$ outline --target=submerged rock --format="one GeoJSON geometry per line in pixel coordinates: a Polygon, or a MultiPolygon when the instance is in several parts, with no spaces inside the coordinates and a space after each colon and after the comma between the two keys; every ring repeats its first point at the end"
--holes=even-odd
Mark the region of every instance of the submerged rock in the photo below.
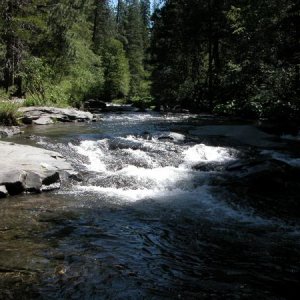
{"type": "Polygon", "coordinates": [[[157,139],[160,140],[168,140],[175,141],[179,142],[179,141],[183,142],[184,141],[186,137],[182,134],[174,132],[160,132],[162,133],[154,134],[154,137],[157,136],[157,139]]]}
{"type": "Polygon", "coordinates": [[[72,108],[65,108],[43,107],[24,107],[19,109],[19,112],[23,114],[22,120],[24,124],[28,124],[45,125],[51,124],[55,122],[84,122],[88,121],[88,122],[93,120],[93,114],[72,108]]]}
{"type": "Polygon", "coordinates": [[[45,187],[51,187],[56,188],[60,186],[60,182],[65,173],[71,175],[75,173],[71,165],[58,153],[30,146],[21,145],[5,142],[0,142],[0,152],[2,158],[0,162],[0,180],[1,194],[16,195],[25,192],[38,192],[48,189],[45,187]]]}
{"type": "Polygon", "coordinates": [[[275,136],[264,132],[260,130],[254,126],[248,125],[206,125],[204,126],[200,126],[196,129],[190,130],[189,132],[191,135],[203,137],[206,136],[223,136],[228,137],[237,141],[245,145],[248,145],[256,147],[277,147],[282,145],[274,140],[275,136]]]}
{"type": "Polygon", "coordinates": [[[263,213],[279,217],[293,217],[300,218],[300,187],[299,183],[300,179],[300,168],[294,167],[285,162],[274,159],[263,159],[257,159],[257,160],[233,163],[226,168],[228,172],[232,177],[224,184],[238,196],[239,204],[241,204],[241,199],[245,199],[246,202],[263,213]]]}

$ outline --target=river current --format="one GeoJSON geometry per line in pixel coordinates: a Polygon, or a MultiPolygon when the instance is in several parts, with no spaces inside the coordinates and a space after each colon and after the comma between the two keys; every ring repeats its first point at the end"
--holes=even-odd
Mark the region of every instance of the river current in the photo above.
{"type": "MultiPolygon", "coordinates": [[[[65,184],[60,190],[38,195],[25,195],[0,201],[0,299],[298,299],[300,290],[300,231],[298,220],[289,221],[258,211],[224,187],[226,166],[252,155],[254,150],[250,146],[223,136],[197,136],[190,133],[203,125],[220,125],[220,121],[207,116],[171,115],[128,113],[124,114],[105,114],[98,123],[45,126],[27,130],[16,142],[34,145],[60,152],[69,159],[82,178],[65,184]]],[[[266,146],[254,152],[277,157],[294,165],[299,165],[299,157],[292,157],[266,146]]]]}

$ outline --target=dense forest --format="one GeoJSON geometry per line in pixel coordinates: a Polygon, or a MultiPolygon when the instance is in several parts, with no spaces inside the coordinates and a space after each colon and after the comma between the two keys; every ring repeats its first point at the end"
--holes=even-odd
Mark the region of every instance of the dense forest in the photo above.
{"type": "Polygon", "coordinates": [[[2,93],[20,97],[26,96],[28,104],[50,104],[79,106],[83,100],[93,97],[107,101],[115,99],[130,99],[134,100],[147,99],[150,93],[149,72],[147,65],[147,52],[150,42],[150,0],[118,1],[116,8],[110,1],[80,0],[1,0],[0,62],[1,68],[0,78],[2,93]]]}
{"type": "Polygon", "coordinates": [[[154,66],[153,77],[153,95],[164,105],[172,106],[177,105],[198,110],[207,110],[224,113],[229,113],[252,117],[261,117],[278,118],[286,117],[295,118],[299,117],[300,101],[299,69],[300,63],[300,2],[295,0],[282,1],[272,0],[250,0],[246,1],[236,0],[219,1],[213,0],[206,1],[198,0],[168,0],[163,8],[156,11],[153,16],[154,24],[152,42],[152,49],[154,66]]]}
{"type": "Polygon", "coordinates": [[[263,117],[274,119],[298,119],[300,113],[300,2],[295,0],[249,0],[245,1],[237,0],[169,0],[152,3],[148,0],[130,0],[113,2],[92,0],[1,0],[0,41],[0,81],[2,97],[13,96],[22,97],[26,95],[28,105],[44,104],[69,105],[80,107],[82,102],[90,98],[106,101],[137,102],[161,109],[178,111],[185,109],[194,112],[211,112],[255,118],[263,117]]]}

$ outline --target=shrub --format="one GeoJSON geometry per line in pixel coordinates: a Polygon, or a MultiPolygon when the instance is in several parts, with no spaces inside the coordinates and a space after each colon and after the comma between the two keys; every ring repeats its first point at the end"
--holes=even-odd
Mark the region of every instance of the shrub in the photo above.
{"type": "Polygon", "coordinates": [[[19,105],[12,103],[4,101],[2,102],[0,102],[0,124],[7,126],[19,125],[18,124],[18,119],[20,115],[18,112],[19,105]]]}

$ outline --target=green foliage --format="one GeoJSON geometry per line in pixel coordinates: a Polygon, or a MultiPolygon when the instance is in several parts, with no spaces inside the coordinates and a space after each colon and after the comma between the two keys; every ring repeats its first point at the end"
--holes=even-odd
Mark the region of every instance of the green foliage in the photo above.
{"type": "Polygon", "coordinates": [[[127,42],[126,47],[126,51],[129,63],[129,68],[131,76],[130,85],[129,98],[139,97],[143,97],[144,90],[144,80],[146,80],[146,76],[144,60],[145,58],[144,40],[145,34],[144,36],[145,25],[141,11],[141,6],[139,0],[134,0],[129,2],[124,20],[124,27],[125,37],[127,42]]]}
{"type": "Polygon", "coordinates": [[[135,97],[131,98],[131,101],[130,101],[133,105],[141,110],[144,110],[153,106],[154,102],[153,103],[153,98],[150,96],[142,98],[140,97],[135,97]]]}
{"type": "Polygon", "coordinates": [[[24,66],[21,74],[24,81],[23,83],[25,92],[31,97],[35,98],[41,102],[46,101],[46,91],[50,85],[51,76],[53,76],[51,68],[43,61],[43,59],[36,57],[30,56],[22,62],[24,66]]]}
{"type": "Polygon", "coordinates": [[[19,105],[12,103],[11,103],[7,101],[2,101],[4,102],[0,102],[0,124],[3,125],[7,126],[18,125],[18,119],[20,115],[18,112],[19,105]]]}
{"type": "Polygon", "coordinates": [[[0,100],[1,102],[6,101],[10,100],[9,99],[9,95],[5,90],[0,88],[0,100]]]}
{"type": "Polygon", "coordinates": [[[0,1],[0,86],[6,89],[10,95],[27,98],[26,105],[48,105],[65,106],[70,105],[80,107],[83,101],[89,98],[104,99],[110,101],[116,98],[141,97],[149,96],[145,58],[146,49],[148,45],[146,41],[149,36],[149,1],[119,1],[117,16],[109,1],[83,0],[34,0],[30,1],[20,0],[0,1]]]}
{"type": "Polygon", "coordinates": [[[180,106],[196,111],[213,111],[219,113],[255,118],[259,117],[272,119],[299,120],[300,100],[300,37],[299,27],[300,19],[300,3],[294,0],[280,1],[255,0],[251,1],[242,1],[168,0],[161,8],[156,10],[153,18],[154,24],[152,32],[151,50],[154,66],[152,92],[159,106],[163,105],[169,108],[180,106]]]}
{"type": "Polygon", "coordinates": [[[70,46],[71,60],[72,62],[64,79],[62,82],[70,96],[70,104],[76,106],[80,106],[80,104],[85,98],[97,96],[102,92],[103,86],[103,71],[100,57],[91,50],[91,41],[87,38],[81,38],[84,37],[90,37],[91,33],[85,22],[82,23],[76,24],[69,33],[68,38],[70,46]]]}
{"type": "Polygon", "coordinates": [[[103,52],[103,65],[105,74],[104,93],[104,99],[109,100],[120,98],[124,98],[128,95],[129,91],[130,77],[128,60],[127,60],[125,51],[124,51],[122,43],[115,39],[108,39],[103,52]]]}

